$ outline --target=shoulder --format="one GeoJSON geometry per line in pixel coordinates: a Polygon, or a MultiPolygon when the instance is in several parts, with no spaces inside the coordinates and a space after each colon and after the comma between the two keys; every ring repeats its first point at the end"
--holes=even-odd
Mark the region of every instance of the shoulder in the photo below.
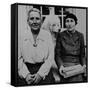
{"type": "Polygon", "coordinates": [[[58,34],[59,37],[62,37],[66,35],[67,31],[66,30],[59,33],[58,34]]]}
{"type": "Polygon", "coordinates": [[[31,35],[31,34],[30,30],[25,30],[23,35],[22,36],[22,40],[29,39],[31,35]]]}
{"type": "Polygon", "coordinates": [[[82,37],[80,38],[84,37],[83,33],[80,32],[76,30],[76,34],[80,37],[82,37]]]}
{"type": "Polygon", "coordinates": [[[51,35],[49,31],[42,29],[41,28],[42,37],[47,38],[47,37],[51,37],[51,35]]]}
{"type": "Polygon", "coordinates": [[[60,32],[61,35],[66,34],[67,30],[63,30],[65,31],[60,32]]]}

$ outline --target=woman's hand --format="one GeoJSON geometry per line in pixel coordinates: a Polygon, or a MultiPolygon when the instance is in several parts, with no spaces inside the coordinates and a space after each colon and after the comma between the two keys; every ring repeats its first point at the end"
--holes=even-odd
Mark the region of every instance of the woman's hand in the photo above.
{"type": "Polygon", "coordinates": [[[35,75],[31,75],[30,73],[26,76],[26,80],[27,84],[32,84],[34,80],[35,75]]]}
{"type": "Polygon", "coordinates": [[[37,73],[35,75],[33,84],[37,84],[41,81],[42,77],[37,73]]]}
{"type": "Polygon", "coordinates": [[[63,75],[64,66],[62,64],[59,70],[59,72],[63,77],[64,73],[63,75]]]}
{"type": "Polygon", "coordinates": [[[83,65],[84,73],[85,78],[87,75],[86,69],[86,65],[83,65]]]}

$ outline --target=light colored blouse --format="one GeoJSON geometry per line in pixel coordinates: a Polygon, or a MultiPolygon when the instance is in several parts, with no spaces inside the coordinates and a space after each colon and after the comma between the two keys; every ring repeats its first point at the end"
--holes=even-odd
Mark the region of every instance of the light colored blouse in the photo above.
{"type": "Polygon", "coordinates": [[[54,60],[54,46],[52,40],[51,35],[48,31],[41,29],[37,37],[36,42],[37,46],[35,47],[33,46],[34,42],[34,41],[31,30],[27,30],[27,31],[24,36],[22,36],[23,38],[22,39],[18,41],[18,72],[20,76],[24,78],[26,77],[28,73],[30,73],[25,63],[26,62],[34,64],[44,62],[40,68],[38,72],[40,76],[41,75],[42,77],[46,77],[44,76],[48,75],[49,72],[51,67],[54,60]]]}

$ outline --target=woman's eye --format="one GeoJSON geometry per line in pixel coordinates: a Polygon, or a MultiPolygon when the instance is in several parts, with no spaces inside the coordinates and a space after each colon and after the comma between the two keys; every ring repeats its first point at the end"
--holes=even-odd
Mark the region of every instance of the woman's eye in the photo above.
{"type": "Polygon", "coordinates": [[[40,20],[40,18],[36,17],[37,18],[31,17],[30,20],[32,20],[37,19],[35,20],[40,20]]]}
{"type": "Polygon", "coordinates": [[[33,16],[32,18],[31,16],[30,20],[34,20],[33,16]]]}
{"type": "Polygon", "coordinates": [[[73,22],[73,20],[70,21],[73,22]]]}
{"type": "Polygon", "coordinates": [[[41,19],[37,17],[36,20],[40,20],[41,19]]]}
{"type": "Polygon", "coordinates": [[[69,22],[69,20],[66,20],[66,22],[69,22]]]}

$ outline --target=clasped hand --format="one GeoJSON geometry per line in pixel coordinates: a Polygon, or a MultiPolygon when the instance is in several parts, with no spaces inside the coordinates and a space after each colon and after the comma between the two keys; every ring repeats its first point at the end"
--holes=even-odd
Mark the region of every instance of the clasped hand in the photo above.
{"type": "Polygon", "coordinates": [[[42,78],[37,72],[36,74],[31,75],[33,74],[28,74],[26,78],[26,79],[27,84],[38,84],[42,78]]]}

